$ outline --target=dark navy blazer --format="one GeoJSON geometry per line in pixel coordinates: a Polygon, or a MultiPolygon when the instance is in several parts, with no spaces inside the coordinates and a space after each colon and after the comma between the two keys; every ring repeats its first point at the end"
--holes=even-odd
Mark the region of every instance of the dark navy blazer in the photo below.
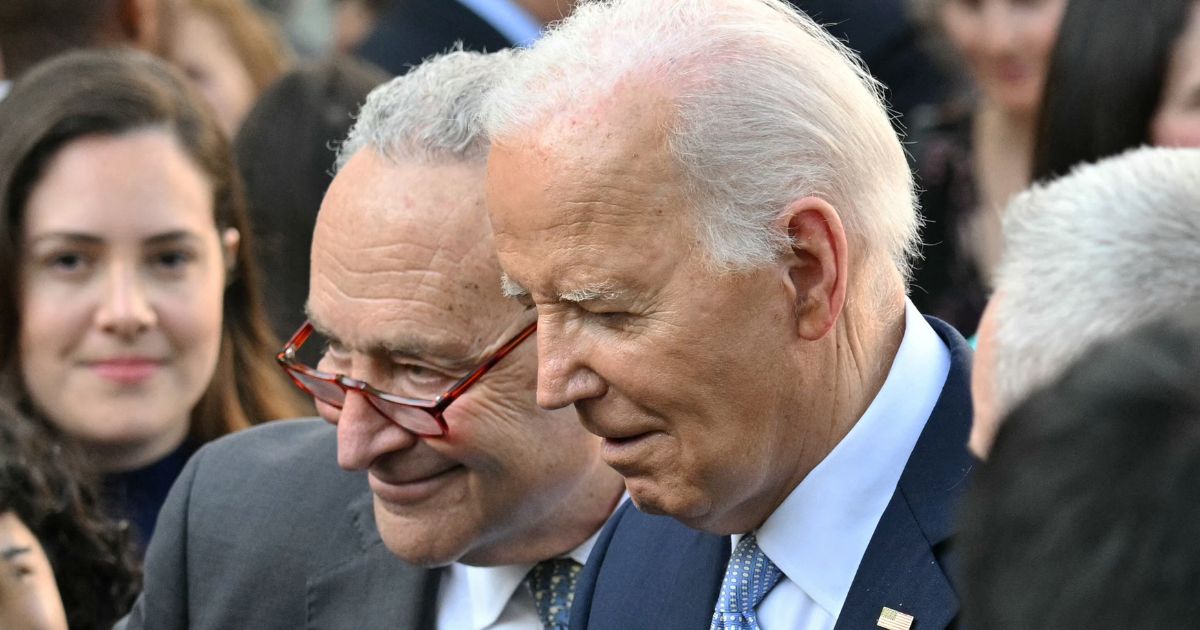
{"type": "MultiPolygon", "coordinates": [[[[950,579],[948,544],[954,529],[955,510],[976,461],[965,448],[973,415],[969,387],[972,350],[954,328],[934,318],[926,318],[950,349],[951,365],[943,391],[910,456],[894,494],[879,521],[853,582],[834,630],[874,629],[883,606],[914,616],[913,630],[952,628],[960,605],[950,579]]],[[[650,629],[695,630],[709,625],[730,552],[729,538],[692,530],[667,517],[643,514],[626,501],[602,531],[579,578],[571,618],[571,630],[650,629]]]]}

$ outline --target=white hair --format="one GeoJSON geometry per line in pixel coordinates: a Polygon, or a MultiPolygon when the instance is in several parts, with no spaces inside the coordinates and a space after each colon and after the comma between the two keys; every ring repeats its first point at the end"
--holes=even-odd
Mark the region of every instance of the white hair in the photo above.
{"type": "Polygon", "coordinates": [[[586,111],[624,84],[663,87],[672,95],[673,116],[668,129],[668,151],[683,173],[690,202],[696,209],[699,235],[718,269],[752,269],[771,262],[791,243],[787,234],[771,226],[791,202],[809,195],[823,198],[836,208],[847,231],[854,260],[864,261],[882,255],[907,277],[919,221],[908,163],[881,98],[881,92],[856,55],[783,0],[586,0],[531,49],[519,52],[516,67],[501,81],[485,103],[485,126],[494,141],[519,138],[558,114],[586,111]]]}
{"type": "Polygon", "coordinates": [[[1004,219],[1005,254],[997,271],[995,317],[995,392],[998,411],[1003,414],[1039,386],[1049,382],[1095,342],[1131,331],[1141,324],[1175,311],[1200,309],[1200,150],[1143,148],[1073,170],[1068,176],[1022,193],[1006,209],[1004,219]]]}
{"type": "Polygon", "coordinates": [[[336,169],[340,171],[355,153],[368,145],[395,163],[404,160],[484,162],[491,144],[478,122],[484,96],[511,65],[512,55],[507,50],[489,54],[455,50],[427,60],[409,72],[375,88],[366,99],[348,136],[338,149],[336,169]]]}

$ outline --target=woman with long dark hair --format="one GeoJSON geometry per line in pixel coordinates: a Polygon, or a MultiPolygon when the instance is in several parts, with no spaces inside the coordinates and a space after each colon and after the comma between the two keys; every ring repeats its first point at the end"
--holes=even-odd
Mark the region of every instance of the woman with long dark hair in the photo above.
{"type": "Polygon", "coordinates": [[[925,247],[912,284],[912,299],[922,311],[947,321],[969,336],[974,333],[987,299],[987,287],[1001,251],[1000,214],[1011,197],[1028,186],[1039,113],[1051,54],[1068,0],[911,0],[913,7],[952,61],[963,70],[971,87],[969,93],[937,111],[914,117],[910,137],[926,223],[922,235],[925,247]]]}
{"type": "Polygon", "coordinates": [[[54,442],[43,428],[23,417],[9,401],[0,399],[0,627],[45,630],[77,630],[107,630],[128,610],[138,589],[139,577],[128,530],[105,516],[94,488],[83,478],[70,449],[54,442]]]}
{"type": "Polygon", "coordinates": [[[85,452],[89,464],[104,475],[108,500],[118,514],[131,519],[143,543],[150,537],[159,506],[190,453],[204,442],[259,421],[303,415],[304,408],[271,360],[276,344],[264,318],[258,294],[258,275],[250,249],[250,233],[228,145],[210,114],[178,74],[153,57],[128,51],[70,53],[23,75],[0,106],[0,389],[27,413],[85,452]]]}
{"type": "Polygon", "coordinates": [[[1200,3],[1193,0],[1156,0],[1150,3],[1133,0],[1071,0],[1065,13],[1048,72],[1047,87],[1041,109],[1032,173],[1036,181],[1064,175],[1076,164],[1095,161],[1141,145],[1176,146],[1200,146],[1200,3]]]}

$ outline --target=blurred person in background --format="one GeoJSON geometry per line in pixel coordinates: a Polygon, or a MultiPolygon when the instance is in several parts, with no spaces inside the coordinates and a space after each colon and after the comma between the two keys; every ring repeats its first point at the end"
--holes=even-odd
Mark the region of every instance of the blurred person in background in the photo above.
{"type": "Polygon", "coordinates": [[[333,0],[334,8],[334,31],[332,37],[333,50],[340,53],[350,54],[369,36],[374,29],[381,13],[390,0],[333,0]]]}
{"type": "Polygon", "coordinates": [[[1176,146],[1200,146],[1200,3],[1193,0],[1159,0],[1149,3],[1132,0],[1071,0],[1063,20],[1049,68],[1048,85],[1042,106],[1033,167],[1033,179],[1042,180],[1066,174],[1076,164],[1095,161],[1141,145],[1176,146]]]}
{"type": "Polygon", "coordinates": [[[270,359],[276,342],[264,318],[258,292],[259,275],[250,248],[251,237],[229,148],[210,114],[182,78],[161,61],[134,51],[91,51],[66,54],[24,75],[0,106],[0,382],[0,389],[31,415],[86,452],[88,463],[104,476],[107,496],[116,515],[131,519],[143,545],[152,533],[158,509],[187,458],[200,444],[256,422],[298,415],[305,408],[270,359]]]}
{"type": "Polygon", "coordinates": [[[131,46],[159,54],[164,52],[174,35],[176,0],[4,0],[0,6],[0,99],[8,92],[9,83],[40,62],[62,52],[79,48],[131,46]]]}
{"type": "Polygon", "coordinates": [[[1124,335],[1143,323],[1181,311],[1200,311],[1200,149],[1142,148],[1092,164],[1080,165],[1068,175],[1035,187],[1017,197],[1004,212],[1005,252],[996,276],[996,290],[982,320],[972,379],[975,415],[970,440],[971,449],[981,457],[987,454],[999,419],[1032,391],[1049,382],[1096,341],[1124,335]]]}
{"type": "Polygon", "coordinates": [[[68,622],[72,630],[107,630],[131,606],[139,580],[128,530],[103,515],[96,490],[86,482],[69,449],[55,443],[44,429],[19,413],[11,402],[0,398],[0,626],[6,630],[66,630],[68,622]]]}
{"type": "Polygon", "coordinates": [[[363,19],[375,15],[368,33],[354,49],[355,54],[393,74],[403,74],[429,56],[444,52],[460,41],[465,50],[494,51],[513,46],[526,46],[539,39],[543,26],[568,16],[577,0],[382,0],[338,0],[350,4],[340,8],[340,16],[350,22],[338,29],[362,32],[363,19]]]}
{"type": "Polygon", "coordinates": [[[290,54],[277,25],[265,14],[243,0],[182,0],[178,22],[178,35],[171,44],[170,57],[211,106],[226,137],[233,138],[245,117],[263,91],[284,73],[290,62],[290,54]]]}
{"type": "Polygon", "coordinates": [[[987,462],[979,470],[964,505],[960,553],[965,626],[977,630],[1057,630],[1065,628],[1116,628],[1139,630],[1195,627],[1200,616],[1200,551],[1195,542],[1200,536],[1200,392],[1195,385],[1200,369],[1200,311],[1194,304],[1188,316],[1155,322],[1127,334],[1100,342],[1008,414],[987,462]]]}
{"type": "Polygon", "coordinates": [[[926,223],[922,235],[924,260],[918,263],[912,286],[912,299],[922,311],[951,323],[967,336],[974,333],[986,301],[988,283],[1001,251],[1000,212],[1009,199],[1029,185],[1038,116],[1050,58],[1067,0],[914,0],[912,8],[954,59],[961,64],[975,89],[971,99],[951,102],[935,115],[912,121],[911,144],[926,223]]]}
{"type": "Polygon", "coordinates": [[[303,323],[309,280],[309,255],[317,212],[332,176],[336,144],[345,138],[353,121],[352,116],[374,87],[389,79],[385,72],[349,56],[336,56],[330,59],[302,66],[282,77],[261,96],[241,127],[234,143],[237,165],[244,183],[248,207],[256,238],[256,255],[268,281],[263,288],[267,314],[277,336],[287,338],[303,323]]]}
{"type": "Polygon", "coordinates": [[[860,54],[871,73],[886,87],[886,99],[893,112],[899,115],[902,126],[908,122],[906,116],[920,107],[941,104],[952,92],[953,84],[950,77],[935,63],[922,45],[918,26],[908,13],[906,0],[791,0],[792,4],[806,13],[830,32],[860,54]]]}

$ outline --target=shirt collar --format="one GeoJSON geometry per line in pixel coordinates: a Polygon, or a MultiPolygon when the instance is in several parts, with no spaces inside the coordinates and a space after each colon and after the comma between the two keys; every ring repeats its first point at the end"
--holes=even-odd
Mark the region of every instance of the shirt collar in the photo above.
{"type": "Polygon", "coordinates": [[[838,617],[860,563],[876,527],[893,494],[911,452],[937,402],[950,368],[949,350],[910,301],[906,300],[904,336],[883,386],[862,417],[836,447],[803,480],[756,532],[759,546],[782,572],[834,618],[838,617]]]}
{"type": "MultiPolygon", "coordinates": [[[[523,583],[534,563],[488,567],[467,566],[458,562],[449,566],[449,588],[466,588],[471,612],[471,630],[479,630],[489,627],[497,621],[510,600],[523,583]]],[[[564,556],[575,560],[581,564],[585,563],[603,527],[601,527],[579,546],[564,556]]],[[[616,504],[621,505],[627,497],[623,497],[616,504]]]]}
{"type": "Polygon", "coordinates": [[[526,47],[531,45],[541,36],[541,25],[531,14],[511,0],[456,0],[462,5],[486,22],[516,46],[526,47]]]}

